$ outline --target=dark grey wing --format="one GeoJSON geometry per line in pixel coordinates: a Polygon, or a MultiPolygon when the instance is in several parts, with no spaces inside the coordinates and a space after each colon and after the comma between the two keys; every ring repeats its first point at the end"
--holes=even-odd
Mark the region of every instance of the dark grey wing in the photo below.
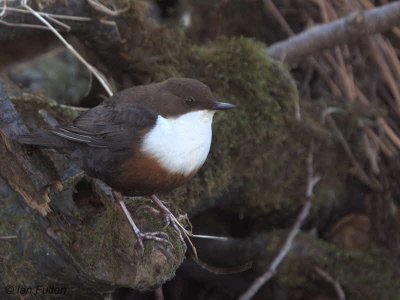
{"type": "Polygon", "coordinates": [[[74,120],[73,124],[65,126],[59,126],[51,130],[53,134],[73,142],[84,144],[91,147],[104,148],[117,151],[131,148],[133,142],[138,136],[140,131],[150,128],[156,123],[157,115],[154,111],[140,104],[134,103],[125,103],[108,101],[87,111],[74,120]]]}

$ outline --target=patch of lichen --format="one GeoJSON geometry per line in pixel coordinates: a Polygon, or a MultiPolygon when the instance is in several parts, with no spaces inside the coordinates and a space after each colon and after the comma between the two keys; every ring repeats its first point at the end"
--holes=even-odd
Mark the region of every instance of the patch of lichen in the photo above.
{"type": "MultiPolygon", "coordinates": [[[[340,283],[344,290],[348,299],[399,299],[400,289],[397,278],[394,258],[381,250],[371,249],[367,252],[349,251],[342,250],[331,244],[304,234],[300,234],[295,241],[291,251],[279,267],[277,272],[276,279],[288,292],[288,297],[292,298],[300,295],[304,299],[316,294],[328,296],[335,296],[335,290],[315,271],[316,266],[328,273],[340,283]]],[[[269,264],[272,256],[276,255],[287,233],[283,231],[276,231],[271,234],[265,249],[255,267],[258,272],[262,272],[269,264]]]]}
{"type": "Polygon", "coordinates": [[[340,166],[346,164],[337,154],[335,146],[323,130],[316,129],[306,120],[299,121],[295,119],[294,105],[297,100],[297,90],[292,78],[282,64],[266,57],[264,44],[246,38],[222,38],[203,46],[191,46],[189,59],[180,66],[176,66],[184,76],[197,78],[210,86],[213,91],[222,101],[230,102],[237,105],[237,109],[227,112],[217,112],[213,126],[213,143],[210,155],[205,165],[194,179],[167,197],[186,210],[202,209],[213,205],[229,188],[239,192],[235,197],[241,204],[237,208],[250,214],[267,214],[278,211],[289,215],[297,210],[306,187],[306,159],[311,140],[315,139],[318,145],[316,159],[326,173],[333,175],[333,180],[324,181],[318,190],[321,202],[329,198],[333,198],[343,190],[343,181],[336,179],[344,174],[346,168],[340,166]]]}

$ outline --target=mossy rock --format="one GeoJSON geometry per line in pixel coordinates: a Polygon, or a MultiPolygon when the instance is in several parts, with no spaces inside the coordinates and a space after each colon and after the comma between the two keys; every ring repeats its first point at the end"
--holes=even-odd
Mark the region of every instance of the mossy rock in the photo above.
{"type": "Polygon", "coordinates": [[[208,84],[216,95],[224,101],[231,102],[237,105],[237,109],[217,114],[213,125],[213,142],[210,155],[205,165],[193,180],[166,197],[172,202],[192,212],[216,205],[223,198],[230,198],[230,209],[249,215],[262,215],[289,216],[298,210],[305,193],[306,183],[306,160],[311,142],[315,141],[315,172],[323,171],[323,177],[317,189],[315,211],[317,211],[320,203],[336,201],[345,190],[344,180],[349,164],[343,160],[337,145],[327,131],[314,120],[322,110],[317,108],[314,112],[303,112],[303,120],[296,120],[295,115],[295,106],[298,96],[295,84],[288,71],[282,64],[267,57],[264,45],[251,39],[243,38],[222,38],[203,46],[192,46],[187,57],[176,66],[182,76],[194,77],[208,84]]]}
{"type": "MultiPolygon", "coordinates": [[[[15,239],[3,240],[0,246],[0,253],[3,258],[0,268],[1,283],[5,286],[54,286],[66,288],[66,294],[56,299],[102,299],[105,294],[110,293],[119,287],[128,287],[138,290],[145,290],[154,289],[173,277],[178,266],[182,263],[186,249],[181,243],[178,235],[171,227],[165,231],[168,235],[171,242],[169,246],[146,241],[144,255],[138,250],[136,241],[129,226],[119,210],[113,209],[109,206],[91,208],[78,206],[79,214],[74,218],[55,211],[45,219],[23,205],[23,201],[15,194],[11,192],[7,197],[1,199],[0,210],[0,215],[3,221],[0,230],[0,236],[17,235],[15,239]]],[[[145,230],[154,231],[164,231],[162,217],[144,209],[147,203],[140,200],[128,202],[129,209],[140,214],[133,214],[137,224],[145,230]]]]}
{"type": "MultiPolygon", "coordinates": [[[[273,282],[286,291],[288,299],[310,299],[318,296],[323,297],[337,297],[334,287],[317,273],[316,269],[319,268],[339,282],[345,292],[347,299],[358,300],[372,300],[376,299],[395,300],[400,299],[400,287],[398,283],[398,277],[395,258],[381,250],[372,247],[366,252],[342,250],[336,246],[305,234],[300,234],[296,239],[288,255],[278,269],[273,282]]],[[[254,267],[257,273],[264,272],[271,261],[271,257],[274,257],[279,250],[287,234],[287,231],[276,231],[268,236],[264,251],[260,251],[260,255],[254,267]]],[[[268,293],[267,289],[263,291],[268,293]]]]}
{"type": "MultiPolygon", "coordinates": [[[[238,106],[235,110],[216,114],[213,128],[213,142],[210,155],[205,165],[193,180],[165,197],[185,211],[195,212],[218,204],[222,198],[229,199],[228,209],[248,215],[267,215],[279,219],[292,216],[298,209],[304,196],[306,184],[306,159],[312,139],[316,141],[315,166],[317,172],[323,172],[321,181],[317,187],[315,212],[319,211],[319,204],[323,203],[327,205],[338,200],[345,191],[345,178],[348,166],[330,135],[315,121],[322,109],[315,108],[302,111],[303,120],[296,120],[294,107],[298,97],[295,83],[283,65],[267,57],[264,44],[246,38],[222,38],[203,46],[186,44],[186,49],[175,52],[169,45],[165,47],[172,52],[167,52],[155,63],[148,58],[130,65],[140,73],[152,75],[157,74],[157,78],[161,80],[173,75],[197,78],[210,86],[215,94],[225,101],[234,103],[238,106]]],[[[21,111],[27,109],[28,120],[33,117],[28,114],[33,107],[46,109],[46,104],[56,119],[70,120],[78,114],[64,107],[60,110],[56,103],[45,100],[32,100],[32,96],[24,95],[25,100],[14,101],[21,111]]],[[[186,40],[180,34],[175,34],[180,44],[186,40]]],[[[46,125],[41,121],[39,127],[46,125]]]]}

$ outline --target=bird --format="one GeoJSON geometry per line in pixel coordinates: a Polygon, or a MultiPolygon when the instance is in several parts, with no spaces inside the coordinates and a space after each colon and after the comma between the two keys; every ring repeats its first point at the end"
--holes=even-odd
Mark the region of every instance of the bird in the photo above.
{"type": "Polygon", "coordinates": [[[236,105],[218,101],[208,86],[198,80],[190,78],[171,78],[161,82],[136,86],[120,91],[96,106],[82,113],[69,124],[62,125],[46,130],[42,129],[30,134],[21,135],[18,139],[19,143],[38,147],[59,149],[70,154],[89,176],[100,179],[112,188],[134,232],[143,251],[143,240],[165,240],[157,233],[142,233],[135,224],[123,201],[123,196],[149,196],[163,212],[168,223],[172,222],[175,228],[180,229],[176,225],[177,220],[156,194],[169,192],[190,180],[198,171],[204,163],[209,153],[212,139],[212,123],[214,114],[218,111],[233,109],[236,105]]]}

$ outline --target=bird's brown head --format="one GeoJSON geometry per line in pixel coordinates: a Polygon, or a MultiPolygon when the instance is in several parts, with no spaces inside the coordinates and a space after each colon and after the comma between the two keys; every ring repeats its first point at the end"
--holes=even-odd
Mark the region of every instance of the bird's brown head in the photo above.
{"type": "Polygon", "coordinates": [[[235,107],[234,105],[217,101],[216,97],[212,93],[209,87],[198,80],[187,78],[172,78],[157,84],[158,88],[153,96],[151,106],[161,115],[168,118],[180,116],[190,112],[206,110],[210,111],[227,110],[235,107]]]}

